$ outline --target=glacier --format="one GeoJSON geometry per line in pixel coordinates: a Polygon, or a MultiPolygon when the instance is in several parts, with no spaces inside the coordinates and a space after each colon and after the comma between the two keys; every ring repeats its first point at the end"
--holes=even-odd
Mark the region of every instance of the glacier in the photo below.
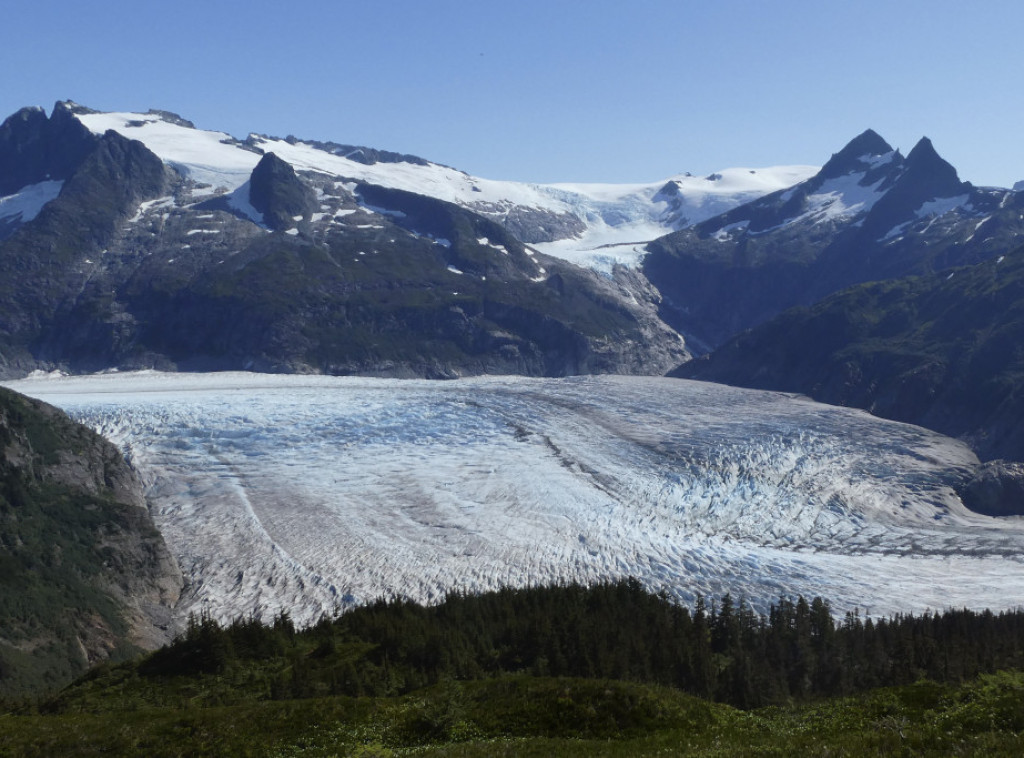
{"type": "Polygon", "coordinates": [[[285,609],[300,624],[385,595],[434,602],[451,592],[632,576],[682,602],[730,592],[761,610],[782,595],[825,596],[836,609],[878,615],[959,607],[1018,608],[1024,597],[1024,518],[990,518],[966,510],[954,487],[979,464],[966,445],[921,428],[886,421],[857,410],[822,405],[799,396],[657,377],[584,376],[561,379],[484,377],[443,382],[307,375],[177,374],[148,371],[81,376],[38,375],[5,385],[56,405],[117,443],[142,476],[153,516],[187,578],[177,620],[202,611],[222,621],[251,614],[268,620],[285,609]]]}

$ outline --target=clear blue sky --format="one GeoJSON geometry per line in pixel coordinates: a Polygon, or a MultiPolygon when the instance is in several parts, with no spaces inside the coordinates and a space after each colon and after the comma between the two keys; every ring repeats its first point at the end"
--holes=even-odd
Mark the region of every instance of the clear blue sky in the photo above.
{"type": "Polygon", "coordinates": [[[172,2],[35,0],[8,4],[0,31],[0,119],[29,104],[50,107],[57,99],[70,99],[100,110],[170,109],[204,127],[243,136],[250,132],[325,139],[417,154],[489,178],[534,181],[652,181],[683,171],[703,173],[726,167],[822,162],[868,126],[906,153],[923,134],[971,182],[1007,186],[1024,178],[1024,90],[1021,86],[1024,3],[1019,0],[931,1],[603,0],[384,0],[292,2],[189,0],[172,2]]]}

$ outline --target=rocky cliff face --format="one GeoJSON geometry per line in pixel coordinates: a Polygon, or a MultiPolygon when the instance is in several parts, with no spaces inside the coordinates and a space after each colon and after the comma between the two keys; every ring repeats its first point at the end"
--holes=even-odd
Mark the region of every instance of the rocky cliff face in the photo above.
{"type": "Polygon", "coordinates": [[[264,224],[269,228],[276,231],[284,231],[297,227],[296,219],[308,221],[318,207],[316,196],[311,187],[301,181],[291,166],[272,153],[266,153],[252,172],[249,184],[249,202],[262,216],[264,224]]]}
{"type": "Polygon", "coordinates": [[[58,409],[0,388],[0,645],[0,694],[35,692],[57,687],[93,663],[165,644],[171,638],[171,611],[181,591],[182,576],[149,516],[139,478],[112,444],[69,418],[58,409]]]}
{"type": "MultiPolygon", "coordinates": [[[[171,175],[160,160],[139,143],[110,132],[96,140],[91,149],[63,183],[59,195],[43,207],[37,216],[0,242],[0,374],[21,373],[39,364],[36,353],[56,328],[60,329],[63,316],[74,309],[83,290],[98,284],[97,275],[105,269],[103,257],[117,237],[122,225],[142,202],[169,191],[171,175]]],[[[107,288],[104,298],[112,301],[112,281],[98,278],[107,288]]],[[[89,320],[104,317],[94,310],[89,320]]]]}
{"type": "Polygon", "coordinates": [[[0,196],[10,195],[25,186],[49,180],[60,181],[69,178],[95,146],[99,139],[74,117],[72,108],[60,102],[49,119],[41,108],[23,108],[0,124],[0,196]]]}

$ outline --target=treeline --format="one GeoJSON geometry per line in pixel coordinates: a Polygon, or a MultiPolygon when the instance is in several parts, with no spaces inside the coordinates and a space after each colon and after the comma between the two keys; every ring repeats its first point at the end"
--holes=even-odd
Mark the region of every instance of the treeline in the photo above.
{"type": "Polygon", "coordinates": [[[445,680],[476,679],[511,673],[625,680],[661,684],[744,708],[860,692],[874,687],[907,684],[922,678],[951,683],[1001,669],[1024,668],[1024,613],[959,610],[873,619],[851,614],[837,622],[827,601],[780,598],[764,616],[729,595],[710,603],[700,598],[692,610],[644,589],[636,579],[587,587],[577,585],[505,590],[479,595],[452,594],[440,605],[427,607],[404,600],[379,601],[297,631],[285,613],[269,626],[247,618],[223,628],[208,618],[193,619],[184,635],[139,664],[142,677],[226,672],[248,667],[247,681],[264,688],[262,696],[278,699],[333,694],[360,695],[397,695],[445,680]]]}

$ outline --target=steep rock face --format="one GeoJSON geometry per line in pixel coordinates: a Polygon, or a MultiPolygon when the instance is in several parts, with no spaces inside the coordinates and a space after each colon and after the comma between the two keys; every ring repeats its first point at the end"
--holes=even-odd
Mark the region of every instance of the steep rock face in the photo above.
{"type": "Polygon", "coordinates": [[[688,337],[693,348],[711,350],[742,330],[764,322],[789,307],[807,305],[854,283],[933,272],[950,266],[974,263],[1006,252],[1024,232],[1024,195],[1013,191],[977,188],[959,180],[953,167],[941,158],[926,137],[905,158],[870,129],[833,156],[815,177],[784,191],[776,192],[650,244],[643,271],[665,296],[662,317],[688,337]]]}
{"type": "Polygon", "coordinates": [[[296,218],[308,219],[317,208],[316,197],[312,189],[300,180],[291,166],[272,153],[267,153],[261,159],[253,171],[250,179],[249,198],[253,207],[263,215],[264,222],[271,230],[282,231],[296,227],[296,218]]]}
{"type": "Polygon", "coordinates": [[[912,217],[914,213],[926,203],[940,199],[969,195],[972,189],[971,185],[960,181],[954,167],[940,157],[929,139],[925,137],[916,144],[902,164],[900,174],[892,179],[889,187],[878,187],[884,192],[863,221],[864,235],[884,235],[912,217]]]}
{"type": "Polygon", "coordinates": [[[165,644],[171,636],[171,613],[181,591],[182,576],[148,514],[140,480],[113,445],[52,407],[0,388],[0,559],[3,590],[0,599],[0,693],[11,694],[46,690],[60,685],[94,662],[165,644]]]}
{"type": "MultiPolygon", "coordinates": [[[[14,371],[36,364],[32,353],[46,355],[49,335],[59,334],[84,287],[97,276],[98,263],[126,220],[143,202],[168,192],[173,175],[154,154],[139,142],[128,140],[116,133],[110,132],[101,137],[65,182],[57,198],[46,204],[37,216],[0,243],[0,370],[14,371]]],[[[108,318],[102,305],[91,313],[91,320],[108,318]]],[[[111,300],[109,289],[104,299],[111,300]]]]}
{"type": "Polygon", "coordinates": [[[6,119],[0,126],[0,197],[13,194],[23,187],[47,180],[63,180],[69,178],[99,140],[74,116],[71,107],[64,103],[57,103],[50,118],[40,108],[24,108],[6,119]]]}
{"type": "MultiPolygon", "coordinates": [[[[833,154],[819,172],[817,186],[820,187],[822,180],[832,179],[842,177],[870,167],[872,163],[871,159],[876,156],[884,156],[894,151],[893,147],[872,129],[867,129],[848,143],[844,148],[837,153],[833,154]]],[[[874,184],[869,179],[868,184],[874,184]]]]}
{"type": "Polygon", "coordinates": [[[248,368],[258,370],[439,377],[487,373],[516,373],[549,375],[666,370],[687,353],[679,338],[658,321],[652,306],[625,305],[628,294],[616,283],[528,250],[499,225],[454,205],[416,194],[359,184],[356,197],[342,192],[330,201],[343,203],[344,223],[312,223],[304,234],[267,234],[233,219],[210,238],[225,247],[203,247],[192,241],[187,257],[178,251],[172,266],[161,256],[147,257],[130,275],[122,290],[132,332],[109,357],[124,366],[147,360],[159,366],[198,369],[248,368]]]}

